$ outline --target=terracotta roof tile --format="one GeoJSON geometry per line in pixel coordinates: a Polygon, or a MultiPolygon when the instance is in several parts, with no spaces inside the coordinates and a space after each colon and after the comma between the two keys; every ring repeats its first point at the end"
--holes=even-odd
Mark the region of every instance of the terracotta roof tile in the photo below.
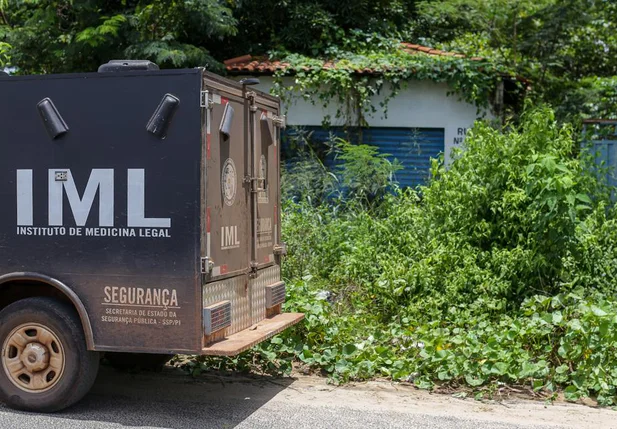
{"type": "MultiPolygon", "coordinates": [[[[447,56],[459,58],[464,58],[465,55],[455,52],[450,52],[432,48],[416,44],[406,42],[402,42],[401,45],[403,49],[410,53],[418,52],[423,53],[430,55],[441,56],[447,56]]],[[[474,57],[473,60],[482,60],[482,58],[474,57]]]]}
{"type": "MultiPolygon", "coordinates": [[[[291,65],[285,62],[268,60],[266,57],[254,57],[250,55],[244,55],[239,57],[234,58],[224,61],[227,71],[233,74],[248,73],[271,74],[285,69],[291,65]]],[[[461,58],[465,57],[463,54],[435,49],[429,47],[410,43],[404,42],[400,44],[404,50],[409,53],[415,54],[437,56],[443,56],[461,58]]],[[[336,62],[328,61],[323,64],[323,69],[333,69],[337,68],[336,62]]],[[[361,74],[373,74],[377,71],[367,68],[359,70],[354,71],[361,74]]],[[[483,60],[479,57],[471,57],[471,60],[476,61],[483,60]]],[[[306,67],[303,69],[307,70],[310,68],[306,67]]]]}
{"type": "Polygon", "coordinates": [[[246,61],[251,61],[252,57],[252,56],[247,54],[242,56],[230,59],[224,61],[225,66],[233,66],[234,64],[248,62],[246,61]]]}

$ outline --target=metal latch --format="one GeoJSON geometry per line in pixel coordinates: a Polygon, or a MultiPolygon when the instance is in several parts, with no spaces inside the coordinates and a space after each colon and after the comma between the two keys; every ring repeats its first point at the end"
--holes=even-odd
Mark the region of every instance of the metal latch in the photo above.
{"type": "Polygon", "coordinates": [[[212,109],[214,102],[210,97],[209,95],[209,91],[205,90],[207,91],[201,91],[200,96],[200,107],[210,109],[212,109]]]}
{"type": "Polygon", "coordinates": [[[286,128],[286,116],[284,115],[279,116],[277,115],[273,115],[272,120],[272,121],[275,126],[283,129],[286,128]]]}
{"type": "Polygon", "coordinates": [[[257,95],[256,92],[252,91],[247,91],[245,95],[246,99],[249,100],[250,106],[249,104],[249,109],[252,113],[257,111],[256,99],[257,95]]]}
{"type": "Polygon", "coordinates": [[[252,260],[249,265],[250,269],[250,271],[248,274],[250,279],[254,279],[257,278],[258,274],[258,270],[259,264],[257,261],[252,260]]]}
{"type": "Polygon", "coordinates": [[[202,257],[201,260],[201,273],[204,274],[209,274],[212,270],[214,266],[214,263],[210,257],[202,257]]]}
{"type": "Polygon", "coordinates": [[[276,255],[284,256],[287,255],[287,244],[283,242],[282,243],[275,245],[273,249],[273,253],[276,255]]]}
{"type": "Polygon", "coordinates": [[[245,176],[243,180],[244,183],[250,183],[251,188],[251,192],[255,193],[258,192],[263,192],[267,191],[266,186],[266,178],[254,177],[249,176],[245,176]]]}

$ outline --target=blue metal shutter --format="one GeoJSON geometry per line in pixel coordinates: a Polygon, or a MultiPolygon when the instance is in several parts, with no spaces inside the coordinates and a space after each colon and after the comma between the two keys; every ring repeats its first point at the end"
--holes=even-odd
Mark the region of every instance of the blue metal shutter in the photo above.
{"type": "Polygon", "coordinates": [[[426,128],[368,128],[363,131],[363,143],[378,146],[380,152],[390,154],[389,159],[397,159],[403,168],[396,173],[396,179],[402,187],[413,187],[426,183],[430,175],[431,158],[438,158],[444,151],[444,144],[445,140],[444,129],[426,128]]]}
{"type": "MultiPolygon", "coordinates": [[[[309,138],[310,142],[318,145],[313,145],[314,150],[319,144],[321,149],[326,150],[326,143],[333,137],[349,138],[347,137],[342,127],[330,127],[327,129],[317,126],[300,126],[302,135],[309,138]]],[[[297,140],[300,133],[297,127],[289,127],[284,129],[281,135],[281,145],[282,157],[288,166],[294,160],[299,150],[303,149],[303,140],[297,140]],[[295,139],[298,146],[293,147],[291,143],[295,139]]],[[[333,169],[337,164],[333,154],[330,154],[322,159],[325,165],[333,169]]]]}
{"type": "Polygon", "coordinates": [[[592,141],[591,152],[595,157],[595,161],[597,165],[597,174],[604,180],[606,184],[612,188],[617,187],[617,179],[615,176],[615,168],[617,165],[617,141],[611,140],[592,141]]]}
{"type": "Polygon", "coordinates": [[[582,149],[587,150],[594,157],[595,165],[594,171],[600,181],[608,185],[611,190],[611,197],[613,201],[617,200],[617,121],[607,120],[602,121],[598,120],[584,121],[582,149]]]}
{"type": "MultiPolygon", "coordinates": [[[[437,158],[444,152],[445,142],[444,128],[406,128],[374,127],[362,129],[362,143],[377,146],[381,153],[389,154],[389,159],[393,161],[397,159],[403,168],[396,173],[396,179],[402,187],[414,187],[426,183],[430,173],[431,158],[437,158]]],[[[343,137],[345,132],[339,127],[332,127],[326,130],[320,127],[306,126],[304,130],[312,132],[311,138],[312,142],[321,143],[327,141],[331,134],[343,137]]],[[[336,162],[332,159],[325,159],[324,163],[332,167],[336,162]]]]}

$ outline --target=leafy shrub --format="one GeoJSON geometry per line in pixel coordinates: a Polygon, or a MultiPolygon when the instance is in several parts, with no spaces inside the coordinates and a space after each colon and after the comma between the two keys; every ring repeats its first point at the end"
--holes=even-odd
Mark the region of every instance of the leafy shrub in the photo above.
{"type": "MultiPolygon", "coordinates": [[[[361,208],[379,204],[387,194],[395,188],[394,173],[402,168],[398,162],[390,162],[388,154],[379,153],[377,147],[365,144],[354,144],[331,133],[326,142],[316,143],[312,141],[312,133],[298,127],[287,138],[287,144],[293,152],[293,158],[287,160],[282,179],[283,200],[306,201],[316,205],[326,202],[339,202],[344,201],[346,205],[359,204],[361,208]],[[335,165],[329,170],[323,160],[328,159],[335,165]]],[[[358,138],[355,134],[350,137],[358,138]]]]}
{"type": "Polygon", "coordinates": [[[559,109],[559,113],[563,116],[572,115],[572,112],[576,112],[576,116],[584,119],[595,118],[615,119],[617,110],[617,77],[600,77],[595,76],[582,79],[570,90],[566,92],[566,96],[563,103],[559,109]]]}
{"type": "Polygon", "coordinates": [[[326,373],[337,380],[362,379],[378,376],[411,381],[427,389],[439,383],[489,390],[501,383],[521,384],[550,393],[563,388],[568,399],[595,394],[602,404],[616,404],[617,360],[617,300],[615,296],[617,277],[617,220],[606,191],[578,156],[570,127],[558,126],[550,109],[527,110],[520,124],[502,132],[479,122],[467,136],[465,153],[459,153],[449,170],[435,164],[434,177],[425,188],[383,193],[377,204],[367,204],[363,196],[318,205],[289,201],[284,204],[283,230],[291,252],[283,267],[289,293],[286,309],[305,312],[307,321],[242,357],[266,370],[288,371],[291,359],[326,373]]]}
{"type": "Polygon", "coordinates": [[[296,201],[307,202],[316,206],[336,196],[338,188],[338,179],[335,174],[328,169],[322,160],[324,154],[317,152],[312,142],[312,133],[300,128],[296,128],[294,133],[290,133],[286,137],[288,141],[286,145],[289,151],[293,152],[292,158],[285,161],[281,179],[282,201],[296,201]]]}
{"type": "Polygon", "coordinates": [[[398,162],[393,163],[388,160],[389,154],[379,153],[377,147],[365,144],[352,144],[338,137],[334,142],[338,160],[341,161],[337,168],[348,201],[355,201],[369,206],[381,202],[387,193],[392,190],[394,173],[402,168],[398,162]]]}

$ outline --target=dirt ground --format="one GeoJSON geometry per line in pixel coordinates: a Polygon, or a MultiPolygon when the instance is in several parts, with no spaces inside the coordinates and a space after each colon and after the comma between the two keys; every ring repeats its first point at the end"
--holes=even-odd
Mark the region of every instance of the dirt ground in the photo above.
{"type": "Polygon", "coordinates": [[[479,401],[454,397],[450,394],[434,394],[411,386],[380,381],[334,386],[321,377],[297,375],[293,377],[276,378],[209,372],[193,378],[179,368],[166,367],[162,373],[116,371],[109,367],[103,367],[91,392],[79,403],[63,412],[52,414],[23,413],[0,406],[0,428],[55,429],[116,429],[120,427],[145,429],[150,428],[160,429],[231,428],[270,429],[274,427],[351,429],[362,428],[395,429],[490,429],[611,428],[617,428],[617,412],[610,409],[558,402],[552,404],[511,396],[499,401],[479,401]]]}
{"type": "Polygon", "coordinates": [[[384,412],[406,412],[458,418],[466,418],[511,424],[582,428],[617,428],[617,408],[599,407],[594,399],[584,398],[577,403],[566,402],[562,393],[553,401],[524,387],[511,387],[505,386],[494,393],[491,399],[476,400],[470,391],[466,397],[461,390],[457,391],[445,388],[431,392],[417,388],[410,383],[397,383],[386,380],[350,383],[338,386],[330,383],[327,378],[318,376],[303,368],[295,366],[291,378],[245,377],[235,374],[224,375],[213,373],[202,375],[203,379],[223,377],[234,384],[238,381],[271,383],[286,386],[274,399],[297,404],[307,401],[313,405],[340,406],[384,412]]]}
{"type": "Polygon", "coordinates": [[[335,405],[379,411],[414,412],[431,415],[480,420],[513,424],[583,428],[617,428],[617,412],[609,408],[569,403],[559,399],[551,403],[541,400],[524,399],[526,393],[514,391],[501,399],[479,401],[472,398],[457,398],[450,394],[434,393],[418,389],[413,386],[382,381],[375,381],[338,386],[329,385],[324,378],[295,374],[295,381],[276,397],[290,402],[307,400],[314,405],[335,405]]]}

